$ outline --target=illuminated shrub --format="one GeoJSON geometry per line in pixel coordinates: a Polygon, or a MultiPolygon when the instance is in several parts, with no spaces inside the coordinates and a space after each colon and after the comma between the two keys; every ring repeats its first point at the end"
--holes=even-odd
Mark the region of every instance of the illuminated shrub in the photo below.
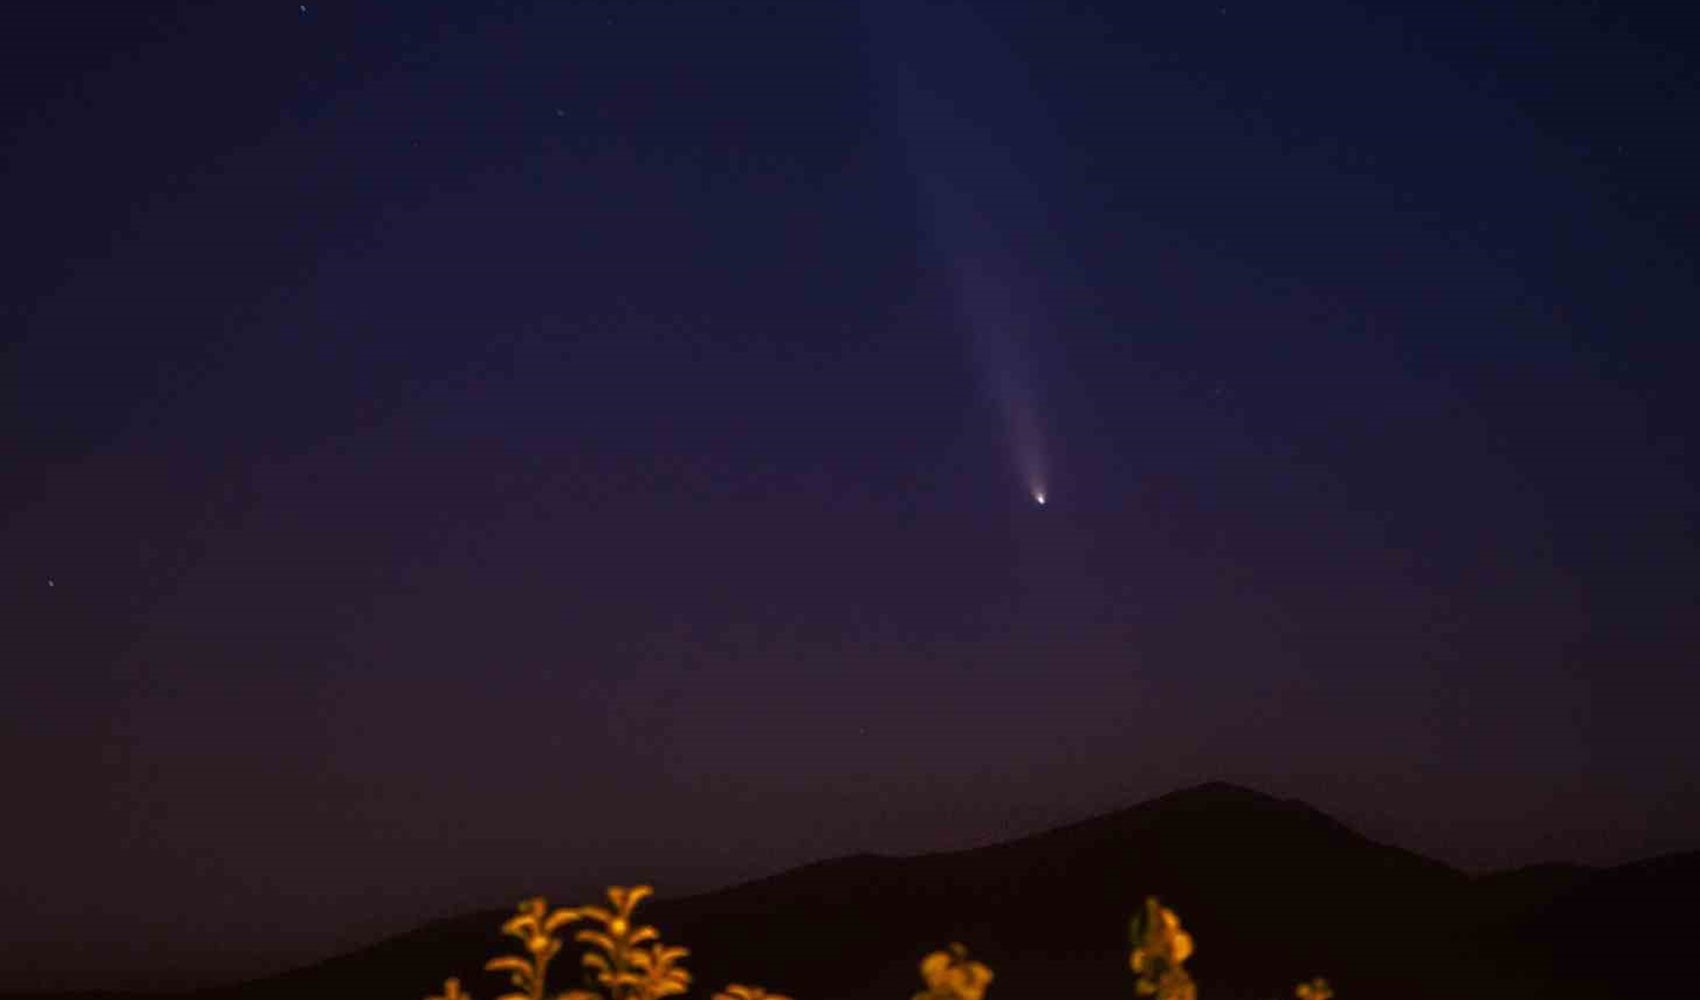
{"type": "MultiPolygon", "coordinates": [[[[676,963],[689,954],[686,948],[662,945],[655,927],[634,923],[633,909],[654,891],[649,885],[607,888],[610,907],[549,908],[542,896],[521,901],[517,913],[503,924],[503,932],[522,941],[526,955],[504,955],[486,962],[486,971],[506,972],[515,989],[497,1000],[546,1000],[548,967],[563,945],[558,933],[568,925],[584,921],[597,926],[577,929],[573,940],[591,947],[580,957],[583,968],[608,994],[574,988],[554,995],[547,1000],[657,1000],[686,992],[692,976],[676,963]]],[[[1128,962],[1136,977],[1136,994],[1163,1000],[1196,1000],[1196,989],[1183,964],[1194,951],[1193,938],[1182,929],[1177,915],[1151,896],[1131,924],[1132,948],[1128,962]]],[[[918,966],[925,988],[911,1000],[982,1000],[994,974],[985,964],[969,959],[966,946],[953,941],[947,949],[926,954],[918,966]]],[[[711,1000],[792,1000],[754,985],[729,984],[711,1000]]],[[[1296,986],[1297,1000],[1332,1000],[1334,993],[1321,977],[1296,986]]],[[[462,991],[459,979],[446,979],[442,993],[426,1000],[474,1000],[462,991]]]]}
{"type": "Polygon", "coordinates": [[[1137,978],[1136,991],[1140,996],[1153,996],[1160,1000],[1196,1000],[1196,989],[1184,967],[1184,962],[1193,952],[1193,940],[1180,926],[1179,919],[1173,911],[1163,907],[1155,897],[1148,897],[1143,912],[1132,920],[1131,934],[1133,942],[1130,965],[1137,978]]]}
{"type": "Polygon", "coordinates": [[[928,989],[914,995],[913,1000],[981,1000],[987,986],[993,977],[989,968],[981,963],[968,960],[965,945],[952,942],[949,951],[937,951],[926,956],[920,963],[920,972],[928,989]]]}
{"type": "MultiPolygon", "coordinates": [[[[550,911],[542,896],[520,902],[517,914],[503,924],[503,933],[519,938],[524,944],[527,956],[503,956],[487,961],[485,968],[490,971],[506,971],[518,992],[503,995],[499,1000],[541,1000],[545,993],[548,964],[560,950],[562,944],[556,934],[559,928],[581,917],[576,910],[561,908],[550,911]]],[[[448,980],[444,996],[435,1000],[459,1000],[457,980],[448,980]]],[[[580,990],[562,996],[579,1000],[580,990]]]]}

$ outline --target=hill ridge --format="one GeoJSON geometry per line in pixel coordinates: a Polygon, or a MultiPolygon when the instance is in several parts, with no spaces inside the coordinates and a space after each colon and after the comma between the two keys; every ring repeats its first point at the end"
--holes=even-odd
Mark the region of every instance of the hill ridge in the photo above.
{"type": "MultiPolygon", "coordinates": [[[[1700,852],[1683,852],[1601,871],[1558,863],[1475,877],[1403,848],[1377,843],[1301,800],[1281,798],[1219,780],[990,844],[911,856],[856,852],[690,895],[652,900],[639,913],[671,942],[687,945],[700,996],[728,981],[755,981],[803,1000],[866,1000],[912,994],[919,951],[962,940],[997,971],[995,996],[1126,994],[1126,920],[1148,893],[1174,905],[1201,943],[1195,966],[1203,996],[1215,1000],[1258,994],[1324,972],[1345,995],[1383,1000],[1445,995],[1459,976],[1503,998],[1583,995],[1573,964],[1559,959],[1579,943],[1573,909],[1604,903],[1626,911],[1603,937],[1589,920],[1589,947],[1609,955],[1616,939],[1644,970],[1658,968],[1659,929],[1637,923],[1640,911],[1675,920],[1695,890],[1700,852]]],[[[488,911],[429,922],[375,944],[265,978],[172,993],[91,992],[0,995],[5,1000],[165,1000],[293,1000],[304,992],[379,995],[418,1000],[450,976],[476,975],[487,958],[510,949],[498,928],[510,911],[488,911]]],[[[467,985],[479,997],[494,996],[494,985],[473,978],[467,985]]]]}

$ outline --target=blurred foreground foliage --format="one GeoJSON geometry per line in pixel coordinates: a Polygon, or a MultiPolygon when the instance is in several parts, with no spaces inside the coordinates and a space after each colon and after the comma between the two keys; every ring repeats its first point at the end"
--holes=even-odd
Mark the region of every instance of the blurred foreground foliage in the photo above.
{"type": "MultiPolygon", "coordinates": [[[[633,909],[654,891],[650,885],[629,887],[613,886],[606,889],[609,906],[550,907],[542,896],[523,900],[501,930],[522,942],[525,954],[497,956],[486,963],[485,970],[507,973],[513,989],[496,1000],[656,1000],[685,993],[693,978],[678,962],[689,954],[687,948],[663,945],[656,927],[635,923],[633,909]],[[574,942],[588,946],[580,956],[583,985],[554,994],[547,993],[547,968],[563,947],[560,931],[570,925],[583,925],[573,933],[574,942]]],[[[1149,896],[1142,911],[1132,919],[1129,965],[1135,976],[1135,995],[1163,1000],[1196,1000],[1197,990],[1184,965],[1195,949],[1191,936],[1182,929],[1178,916],[1149,896]]],[[[947,950],[933,951],[922,958],[918,967],[925,987],[910,1000],[981,1000],[994,977],[987,965],[970,959],[965,945],[952,941],[947,950]]],[[[713,995],[712,1000],[793,1000],[758,986],[733,983],[713,995]]],[[[1297,985],[1293,995],[1300,1000],[1332,1000],[1333,992],[1324,978],[1297,985]]],[[[441,993],[426,1000],[474,1000],[454,977],[446,980],[441,993]]]]}

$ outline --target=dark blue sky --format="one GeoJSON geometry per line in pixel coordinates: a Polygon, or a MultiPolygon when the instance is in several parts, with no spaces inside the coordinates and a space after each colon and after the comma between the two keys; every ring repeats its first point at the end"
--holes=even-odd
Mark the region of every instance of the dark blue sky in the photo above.
{"type": "Polygon", "coordinates": [[[1553,859],[1607,862],[1700,845],[1697,500],[1692,455],[1700,273],[1697,58],[1674,15],[1624,4],[1302,3],[1274,5],[521,3],[48,5],[10,18],[1,61],[0,206],[7,256],[0,365],[0,782],[12,812],[0,898],[0,987],[106,985],[244,974],[468,907],[625,878],[654,878],[665,894],[849,851],[919,851],[998,839],[1216,777],[1303,798],[1374,835],[1472,868],[1553,859]],[[1030,502],[1021,453],[1042,448],[1050,504],[1030,502]],[[92,926],[114,946],[99,968],[70,956],[92,926]],[[1011,440],[1012,397],[1029,407],[1033,441],[1011,440]]]}

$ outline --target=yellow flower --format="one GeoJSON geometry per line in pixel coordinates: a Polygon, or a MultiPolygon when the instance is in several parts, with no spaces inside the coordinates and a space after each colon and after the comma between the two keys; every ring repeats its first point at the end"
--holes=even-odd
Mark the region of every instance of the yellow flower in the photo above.
{"type": "Polygon", "coordinates": [[[1296,987],[1295,994],[1300,1000],[1330,1000],[1334,995],[1332,989],[1324,978],[1317,977],[1308,983],[1301,983],[1296,987]]]}

